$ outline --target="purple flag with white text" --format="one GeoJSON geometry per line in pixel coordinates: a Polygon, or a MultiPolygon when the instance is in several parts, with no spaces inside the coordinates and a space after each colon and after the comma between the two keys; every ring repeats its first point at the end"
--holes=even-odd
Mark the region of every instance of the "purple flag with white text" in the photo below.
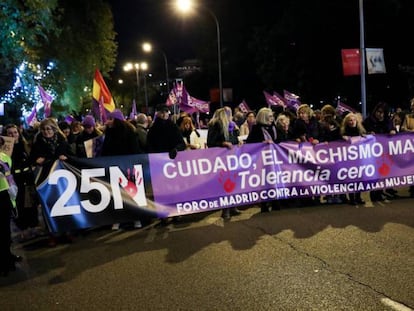
{"type": "Polygon", "coordinates": [[[239,104],[238,108],[239,107],[241,111],[242,112],[246,114],[250,111],[251,111],[250,107],[247,104],[245,100],[244,100],[239,104]]]}
{"type": "Polygon", "coordinates": [[[174,86],[172,90],[171,90],[168,98],[167,99],[166,104],[167,106],[171,106],[176,104],[183,105],[181,104],[188,105],[190,95],[188,93],[184,85],[183,81],[177,81],[174,86]]]}
{"type": "Polygon", "coordinates": [[[195,98],[191,96],[188,96],[188,99],[187,104],[182,103],[179,105],[180,109],[190,114],[196,112],[206,113],[209,112],[209,102],[203,101],[199,99],[195,98]]]}
{"type": "Polygon", "coordinates": [[[284,90],[284,98],[285,98],[287,102],[287,106],[292,108],[296,111],[301,104],[300,99],[299,101],[299,96],[286,90],[284,90]]]}
{"type": "Polygon", "coordinates": [[[341,115],[346,112],[350,112],[355,113],[356,111],[356,110],[338,100],[336,110],[339,115],[341,115]]]}
{"type": "Polygon", "coordinates": [[[277,106],[286,107],[286,101],[275,92],[274,96],[265,91],[263,91],[268,106],[277,106]]]}

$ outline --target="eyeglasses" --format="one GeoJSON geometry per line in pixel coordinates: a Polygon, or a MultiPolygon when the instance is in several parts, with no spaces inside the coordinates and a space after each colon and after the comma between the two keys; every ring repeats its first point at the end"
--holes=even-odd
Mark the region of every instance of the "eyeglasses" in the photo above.
{"type": "Polygon", "coordinates": [[[53,128],[49,127],[45,127],[40,130],[44,131],[53,131],[53,128]]]}

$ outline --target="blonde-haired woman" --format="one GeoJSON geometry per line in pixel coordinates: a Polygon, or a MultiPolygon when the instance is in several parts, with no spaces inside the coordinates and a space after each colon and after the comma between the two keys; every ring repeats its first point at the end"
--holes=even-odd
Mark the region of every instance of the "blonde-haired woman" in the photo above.
{"type": "MultiPolygon", "coordinates": [[[[207,142],[207,147],[224,147],[232,150],[233,145],[237,145],[239,143],[238,138],[239,134],[239,130],[235,123],[233,122],[232,117],[232,110],[228,107],[224,107],[216,110],[213,116],[208,125],[207,142]]],[[[222,213],[221,217],[225,220],[229,220],[233,216],[238,215],[242,213],[235,208],[226,208],[222,209],[222,213]]]]}
{"type": "MultiPolygon", "coordinates": [[[[362,123],[362,115],[353,113],[348,113],[344,118],[341,125],[340,133],[344,139],[349,139],[349,137],[362,136],[366,135],[366,131],[362,123]]],[[[361,198],[361,192],[355,192],[353,193],[348,193],[349,198],[349,202],[351,205],[366,204],[361,198]]]]}
{"type": "MultiPolygon", "coordinates": [[[[252,128],[246,140],[246,143],[256,143],[275,144],[277,141],[277,131],[275,123],[274,113],[270,108],[264,107],[259,110],[256,117],[256,124],[252,128]]],[[[269,207],[267,202],[261,202],[261,213],[269,212],[269,207]]],[[[272,207],[272,210],[280,210],[279,202],[276,200],[271,203],[272,207]]]]}
{"type": "Polygon", "coordinates": [[[222,108],[217,109],[209,123],[207,138],[207,147],[225,147],[231,149],[233,145],[237,145],[239,143],[238,138],[239,134],[239,130],[236,124],[232,119],[232,112],[230,108],[226,106],[222,108]]]}
{"type": "Polygon", "coordinates": [[[247,143],[257,143],[261,142],[268,143],[276,143],[277,137],[277,132],[275,124],[275,120],[273,112],[270,108],[265,108],[260,109],[257,114],[256,119],[256,123],[253,127],[246,140],[247,143]]]}
{"type": "Polygon", "coordinates": [[[277,116],[277,117],[275,122],[277,131],[277,143],[283,142],[285,141],[289,141],[293,140],[293,136],[291,126],[291,122],[290,118],[286,114],[282,113],[277,116]]]}
{"type": "Polygon", "coordinates": [[[308,104],[301,104],[297,110],[297,118],[294,123],[293,128],[293,132],[296,142],[309,142],[315,145],[319,143],[321,139],[322,134],[322,130],[320,124],[314,116],[313,111],[308,104]]]}
{"type": "Polygon", "coordinates": [[[184,116],[179,127],[181,133],[183,137],[186,144],[186,150],[193,149],[199,149],[201,148],[201,144],[200,135],[197,131],[193,123],[192,118],[188,116],[184,116]]]}

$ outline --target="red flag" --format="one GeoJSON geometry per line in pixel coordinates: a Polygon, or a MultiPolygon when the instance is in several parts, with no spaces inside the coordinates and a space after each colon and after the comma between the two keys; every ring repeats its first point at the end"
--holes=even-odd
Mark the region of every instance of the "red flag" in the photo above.
{"type": "Polygon", "coordinates": [[[115,104],[111,94],[99,70],[97,69],[96,68],[93,83],[93,89],[92,91],[93,95],[93,99],[97,102],[103,100],[103,104],[104,108],[110,112],[112,112],[115,108],[115,104]]]}
{"type": "Polygon", "coordinates": [[[343,72],[344,76],[355,75],[360,75],[361,68],[360,61],[360,50],[358,49],[342,49],[341,52],[342,58],[343,72]]]}

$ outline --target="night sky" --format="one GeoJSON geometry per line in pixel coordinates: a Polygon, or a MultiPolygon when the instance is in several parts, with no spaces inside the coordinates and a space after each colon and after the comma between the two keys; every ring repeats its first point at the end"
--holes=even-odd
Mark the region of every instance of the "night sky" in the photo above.
{"type": "MultiPolygon", "coordinates": [[[[291,32],[297,37],[286,38],[287,42],[276,42],[274,48],[278,50],[278,45],[296,45],[297,49],[305,50],[315,55],[314,61],[321,64],[320,69],[328,71],[327,67],[335,67],[337,72],[325,74],[329,82],[335,74],[338,78],[343,74],[340,62],[340,49],[345,48],[359,48],[359,29],[358,0],[336,0],[332,1],[318,0],[313,1],[307,0],[257,0],[253,2],[242,2],[238,0],[199,0],[199,2],[213,11],[220,23],[223,63],[238,57],[238,51],[247,48],[248,42],[243,42],[249,32],[250,36],[256,26],[281,20],[291,23],[296,30],[291,32]],[[330,58],[327,65],[324,53],[330,58]]],[[[171,0],[110,0],[113,11],[118,44],[118,58],[115,72],[120,71],[126,61],[150,61],[150,66],[157,66],[162,69],[163,63],[161,54],[149,56],[142,52],[140,43],[147,40],[162,49],[167,56],[170,67],[178,66],[185,59],[197,58],[200,49],[198,36],[211,34],[211,45],[200,48],[216,49],[215,24],[211,16],[199,10],[198,15],[184,18],[174,11],[171,0]]],[[[414,16],[414,0],[364,0],[366,40],[366,47],[384,48],[387,72],[398,70],[400,64],[414,67],[412,48],[413,48],[412,36],[414,16]],[[383,8],[388,6],[394,8],[395,13],[383,8]]],[[[402,102],[413,95],[414,90],[408,90],[401,97],[402,102]]],[[[243,63],[235,65],[236,71],[244,72],[246,67],[243,63]]],[[[376,80],[382,79],[380,87],[386,87],[393,84],[380,77],[376,80]]],[[[229,72],[223,71],[224,80],[230,76],[229,72]]],[[[390,99],[394,92],[401,92],[390,88],[390,99]]],[[[254,91],[261,97],[262,88],[254,91]]],[[[251,63],[250,68],[253,72],[255,64],[251,63]]],[[[230,82],[235,81],[236,73],[230,82]]]]}
{"type": "MultiPolygon", "coordinates": [[[[141,50],[140,43],[146,40],[150,41],[164,51],[170,61],[177,64],[184,59],[196,57],[197,43],[197,36],[210,31],[213,39],[211,46],[206,46],[207,49],[216,49],[216,27],[213,18],[207,14],[205,10],[200,10],[191,16],[184,17],[174,10],[173,6],[174,0],[109,0],[113,10],[115,25],[115,30],[118,34],[117,39],[119,44],[118,63],[122,65],[126,61],[146,57],[141,50]]],[[[265,13],[268,17],[273,15],[272,11],[276,12],[279,6],[272,1],[264,0],[256,1],[255,12],[240,6],[240,0],[226,0],[222,1],[204,0],[198,2],[212,11],[218,17],[220,28],[222,45],[231,36],[243,36],[242,28],[255,23],[255,19],[261,20],[265,13]]]]}
{"type": "Polygon", "coordinates": [[[194,57],[194,51],[191,44],[192,35],[195,35],[192,27],[196,27],[196,21],[191,19],[184,20],[171,9],[168,1],[138,0],[115,0],[110,2],[113,10],[115,25],[115,30],[118,34],[117,39],[119,45],[118,50],[118,63],[122,65],[126,61],[142,60],[148,57],[141,50],[140,44],[145,41],[149,41],[164,51],[170,61],[174,61],[194,57]]]}

